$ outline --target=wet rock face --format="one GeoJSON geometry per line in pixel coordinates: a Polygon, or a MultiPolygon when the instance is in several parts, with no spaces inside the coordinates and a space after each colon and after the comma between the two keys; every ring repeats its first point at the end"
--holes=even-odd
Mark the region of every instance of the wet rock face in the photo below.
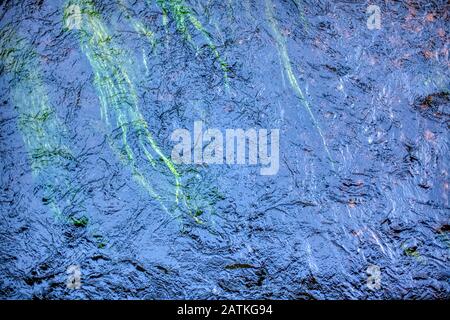
{"type": "Polygon", "coordinates": [[[449,299],[448,264],[450,245],[448,159],[450,101],[448,65],[448,1],[428,3],[406,1],[379,4],[380,27],[368,28],[367,19],[378,10],[367,12],[364,4],[330,1],[136,1],[2,1],[0,11],[0,298],[134,299],[267,299],[449,299]],[[171,158],[173,131],[180,128],[192,131],[196,120],[224,132],[228,129],[279,129],[279,169],[274,176],[262,176],[246,157],[245,165],[196,163],[174,164],[171,158]]]}

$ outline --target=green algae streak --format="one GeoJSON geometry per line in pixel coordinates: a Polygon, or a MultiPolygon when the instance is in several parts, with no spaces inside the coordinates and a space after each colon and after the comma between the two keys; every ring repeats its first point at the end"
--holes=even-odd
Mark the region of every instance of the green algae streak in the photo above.
{"type": "Polygon", "coordinates": [[[309,103],[300,87],[296,77],[294,74],[288,53],[285,39],[279,30],[278,25],[274,17],[273,4],[271,0],[266,0],[266,15],[272,30],[273,34],[276,44],[279,55],[282,62],[284,71],[289,81],[290,86],[296,95],[301,101],[304,107],[308,113],[314,125],[322,140],[323,145],[329,159],[334,170],[334,161],[329,150],[327,143],[317,120],[313,112],[312,111],[309,103]]]}
{"type": "Polygon", "coordinates": [[[221,56],[209,33],[203,25],[197,18],[194,13],[192,8],[187,5],[184,0],[157,0],[157,5],[161,8],[163,15],[163,23],[166,27],[169,13],[173,17],[178,31],[182,34],[186,41],[194,47],[196,47],[192,39],[192,36],[189,30],[189,23],[202,35],[213,54],[216,60],[219,64],[223,74],[226,87],[228,87],[229,81],[229,68],[228,64],[221,56]]]}
{"type": "Polygon", "coordinates": [[[18,127],[20,131],[29,156],[33,178],[44,190],[43,203],[49,206],[57,219],[63,219],[63,215],[57,203],[62,189],[70,189],[69,180],[65,168],[75,159],[65,140],[67,131],[48,101],[45,88],[42,82],[35,52],[29,46],[24,39],[19,38],[15,32],[10,30],[2,30],[2,39],[12,43],[2,43],[1,57],[7,71],[12,77],[11,96],[18,115],[18,127]]]}
{"type": "MultiPolygon", "coordinates": [[[[129,167],[134,178],[151,196],[159,202],[164,211],[173,217],[180,219],[181,216],[172,214],[173,200],[175,204],[175,211],[183,206],[187,207],[186,200],[180,182],[180,175],[171,160],[166,157],[150,133],[147,123],[139,108],[139,100],[137,96],[135,87],[128,72],[133,63],[127,51],[123,50],[114,43],[113,38],[105,25],[101,20],[91,1],[74,1],[69,4],[76,4],[80,6],[83,22],[79,35],[81,49],[86,56],[91,66],[95,76],[95,86],[98,92],[100,101],[102,118],[110,132],[120,131],[118,135],[109,137],[109,144],[124,164],[129,167]],[[162,181],[171,176],[174,181],[168,184],[175,187],[174,199],[171,201],[167,187],[159,192],[155,191],[155,187],[162,185],[162,181]],[[154,175],[157,171],[160,175],[154,183],[149,182],[149,176],[154,175]],[[142,160],[146,160],[151,167],[151,171],[146,170],[142,160]],[[138,141],[133,144],[129,142],[132,138],[138,141]]],[[[197,221],[201,222],[188,207],[189,215],[197,221]]]]}
{"type": "Polygon", "coordinates": [[[78,211],[83,209],[75,200],[80,191],[79,187],[73,182],[74,178],[70,175],[71,168],[78,161],[69,146],[70,142],[68,131],[63,122],[58,116],[56,111],[50,104],[41,75],[38,58],[36,53],[24,38],[20,37],[14,30],[6,28],[1,31],[1,45],[0,56],[4,72],[11,78],[11,96],[15,109],[18,114],[18,128],[22,136],[29,158],[33,179],[38,186],[42,188],[43,193],[42,200],[43,204],[49,207],[57,221],[69,224],[78,227],[88,228],[91,234],[95,231],[88,225],[89,221],[87,216],[83,215],[78,219],[74,213],[67,209],[67,205],[76,206],[78,211]],[[61,204],[64,200],[66,209],[61,209],[61,204]]]}

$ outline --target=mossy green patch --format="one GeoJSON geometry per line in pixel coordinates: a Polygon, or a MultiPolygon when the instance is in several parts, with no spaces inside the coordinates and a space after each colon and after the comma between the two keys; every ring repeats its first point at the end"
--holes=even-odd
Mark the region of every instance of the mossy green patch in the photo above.
{"type": "Polygon", "coordinates": [[[70,220],[72,224],[76,227],[86,227],[88,225],[89,221],[89,219],[87,217],[83,216],[79,218],[71,218],[70,220]]]}

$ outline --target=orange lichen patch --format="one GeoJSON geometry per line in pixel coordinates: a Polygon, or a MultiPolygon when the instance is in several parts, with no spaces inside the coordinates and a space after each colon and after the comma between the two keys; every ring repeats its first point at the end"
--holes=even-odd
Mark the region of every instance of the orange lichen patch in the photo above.
{"type": "Polygon", "coordinates": [[[433,132],[427,129],[427,131],[426,129],[424,133],[424,137],[427,141],[431,141],[435,139],[435,136],[433,132]]]}
{"type": "Polygon", "coordinates": [[[439,28],[437,31],[438,35],[443,38],[444,38],[446,34],[444,29],[443,28],[439,28]]]}
{"type": "Polygon", "coordinates": [[[355,208],[357,203],[356,202],[354,199],[350,199],[348,202],[348,206],[351,208],[355,208]]]}
{"type": "Polygon", "coordinates": [[[426,97],[420,106],[422,110],[429,108],[433,101],[433,97],[434,96],[430,95],[426,97]]]}
{"type": "Polygon", "coordinates": [[[328,111],[324,113],[324,117],[327,118],[332,118],[333,117],[333,113],[328,111]]]}
{"type": "Polygon", "coordinates": [[[434,52],[427,50],[426,49],[423,53],[424,57],[428,59],[432,59],[435,55],[434,52]]]}
{"type": "Polygon", "coordinates": [[[410,53],[407,53],[402,56],[403,57],[396,58],[398,59],[393,60],[393,65],[398,68],[401,67],[402,67],[404,62],[410,59],[411,55],[410,53]]]}
{"type": "Polygon", "coordinates": [[[361,237],[363,233],[364,232],[360,229],[361,230],[352,230],[351,233],[352,235],[357,237],[361,237]]]}
{"type": "Polygon", "coordinates": [[[450,230],[450,225],[448,224],[443,224],[443,225],[437,228],[435,228],[435,231],[438,233],[442,233],[449,232],[450,230]]]}
{"type": "Polygon", "coordinates": [[[417,11],[414,7],[409,4],[408,5],[408,16],[415,17],[417,12],[417,11]]]}
{"type": "Polygon", "coordinates": [[[433,13],[428,13],[425,18],[426,21],[431,22],[435,21],[435,14],[433,13]]]}
{"type": "Polygon", "coordinates": [[[417,14],[417,9],[416,9],[414,4],[408,1],[407,3],[408,13],[406,17],[405,16],[405,21],[408,22],[415,19],[417,14]]]}

